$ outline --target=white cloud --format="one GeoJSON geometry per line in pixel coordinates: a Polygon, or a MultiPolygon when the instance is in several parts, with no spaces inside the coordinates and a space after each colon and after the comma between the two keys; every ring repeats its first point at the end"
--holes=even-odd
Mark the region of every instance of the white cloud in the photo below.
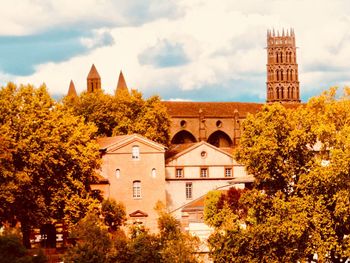
{"type": "Polygon", "coordinates": [[[20,1],[6,1],[0,13],[5,23],[0,27],[0,34],[25,34],[67,24],[87,25],[95,29],[93,37],[81,39],[87,47],[96,47],[93,51],[60,63],[48,63],[37,66],[36,73],[28,77],[18,77],[15,81],[39,84],[45,82],[52,93],[66,93],[70,79],[74,79],[78,92],[86,89],[86,79],[91,63],[95,64],[101,76],[104,89],[112,94],[116,86],[119,70],[123,70],[128,85],[147,93],[155,92],[162,94],[165,89],[196,90],[200,92],[204,86],[226,87],[235,80],[245,86],[239,89],[233,87],[231,92],[233,97],[243,91],[260,98],[265,97],[266,43],[266,30],[273,27],[277,29],[294,27],[298,47],[299,76],[301,83],[301,90],[308,94],[315,93],[335,83],[346,84],[349,79],[350,65],[350,16],[346,13],[350,8],[350,2],[345,0],[325,1],[300,0],[270,1],[257,0],[247,1],[216,0],[200,1],[173,1],[166,4],[159,0],[144,2],[141,6],[136,0],[130,2],[99,0],[77,1],[20,1]],[[170,47],[178,45],[186,56],[188,62],[175,64],[165,67],[156,67],[148,63],[140,64],[139,57],[144,51],[154,52],[160,49],[162,43],[170,43],[170,47]],[[114,39],[114,44],[110,46],[101,46],[107,35],[114,39]],[[17,11],[13,7],[14,3],[18,5],[17,11]]]}

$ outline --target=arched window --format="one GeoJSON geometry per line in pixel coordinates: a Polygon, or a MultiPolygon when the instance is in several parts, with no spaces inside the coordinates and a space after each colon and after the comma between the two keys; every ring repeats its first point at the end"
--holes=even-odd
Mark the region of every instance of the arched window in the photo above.
{"type": "Polygon", "coordinates": [[[141,199],[141,181],[133,181],[133,198],[136,199],[141,199]]]}
{"type": "Polygon", "coordinates": [[[279,70],[276,70],[276,73],[277,81],[279,81],[279,70]]]}
{"type": "Polygon", "coordinates": [[[116,169],[115,175],[117,179],[120,178],[120,169],[116,169]]]}
{"type": "Polygon", "coordinates": [[[154,178],[156,177],[156,170],[154,167],[151,171],[151,175],[153,179],[154,178]]]}
{"type": "Polygon", "coordinates": [[[289,78],[289,69],[286,70],[286,75],[287,79],[286,79],[288,82],[289,78]]]}
{"type": "Polygon", "coordinates": [[[284,89],[282,86],[280,89],[280,98],[283,99],[284,99],[284,89]]]}
{"type": "Polygon", "coordinates": [[[140,153],[139,150],[139,146],[133,146],[132,149],[132,159],[137,159],[135,160],[139,159],[140,155],[139,157],[140,153]]]}
{"type": "Polygon", "coordinates": [[[293,70],[291,68],[290,73],[290,80],[293,81],[293,70]]]}
{"type": "Polygon", "coordinates": [[[283,70],[280,70],[280,78],[282,82],[283,80],[283,70]]]}
{"type": "Polygon", "coordinates": [[[280,54],[280,63],[283,63],[283,56],[281,51],[280,54]]]}

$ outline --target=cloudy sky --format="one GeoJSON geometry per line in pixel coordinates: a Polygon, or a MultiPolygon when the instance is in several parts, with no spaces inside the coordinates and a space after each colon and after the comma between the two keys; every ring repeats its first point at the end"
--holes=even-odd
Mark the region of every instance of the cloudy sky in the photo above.
{"type": "Polygon", "coordinates": [[[122,70],[129,87],[139,89],[146,97],[157,93],[164,99],[176,99],[202,101],[265,101],[266,61],[266,30],[271,29],[294,28],[298,48],[297,53],[302,100],[307,101],[310,96],[316,95],[331,86],[350,86],[350,1],[344,0],[219,0],[45,0],[0,0],[0,84],[4,85],[9,81],[39,85],[44,82],[52,95],[59,96],[67,92],[70,80],[74,81],[77,91],[81,92],[86,89],[86,77],[93,62],[101,75],[103,89],[110,94],[114,92],[120,70],[122,70]]]}

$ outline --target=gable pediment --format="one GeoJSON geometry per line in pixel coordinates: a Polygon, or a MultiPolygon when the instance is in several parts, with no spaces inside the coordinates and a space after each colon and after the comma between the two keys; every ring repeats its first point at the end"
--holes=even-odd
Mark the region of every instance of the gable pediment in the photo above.
{"type": "Polygon", "coordinates": [[[166,148],[162,145],[152,141],[142,136],[137,134],[135,134],[131,135],[125,136],[125,138],[107,149],[107,152],[110,153],[116,152],[123,149],[123,148],[127,148],[134,144],[141,145],[149,151],[154,152],[164,152],[166,148]]]}
{"type": "Polygon", "coordinates": [[[148,217],[148,214],[140,210],[137,210],[129,214],[130,217],[148,217]]]}

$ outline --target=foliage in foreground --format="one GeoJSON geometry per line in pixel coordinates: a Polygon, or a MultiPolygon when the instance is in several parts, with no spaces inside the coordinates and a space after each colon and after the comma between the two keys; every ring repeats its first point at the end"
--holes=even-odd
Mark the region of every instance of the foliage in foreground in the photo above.
{"type": "Polygon", "coordinates": [[[94,139],[96,129],[93,125],[84,123],[82,118],[71,115],[58,103],[54,102],[48,93],[45,86],[35,88],[31,85],[19,86],[10,83],[5,87],[0,89],[0,201],[0,225],[7,222],[14,225],[19,221],[21,225],[24,243],[26,247],[30,248],[29,235],[32,228],[56,220],[65,220],[69,223],[74,223],[84,216],[90,205],[94,202],[90,194],[90,184],[96,180],[95,171],[99,166],[100,161],[97,144],[94,139]]]}
{"type": "Polygon", "coordinates": [[[245,208],[247,212],[241,216],[228,205],[218,208],[218,197],[212,197],[208,215],[213,214],[213,209],[217,209],[219,213],[228,208],[231,214],[225,222],[231,222],[224,224],[211,215],[205,220],[217,229],[209,240],[211,255],[216,262],[306,262],[317,256],[319,262],[345,262],[350,256],[350,113],[350,94],[347,88],[341,98],[336,99],[336,89],[331,89],[320,96],[312,99],[307,104],[295,109],[289,109],[278,104],[265,106],[261,112],[248,116],[244,124],[240,148],[236,156],[237,160],[246,166],[248,173],[255,175],[256,182],[253,190],[245,192],[239,199],[238,205],[245,208]]]}
{"type": "Polygon", "coordinates": [[[0,257],[1,255],[0,261],[3,263],[41,263],[48,262],[42,251],[38,251],[38,254],[34,256],[28,255],[27,250],[24,245],[23,245],[19,234],[14,232],[9,232],[5,231],[4,233],[0,234],[0,257]]]}
{"type": "Polygon", "coordinates": [[[179,222],[170,215],[162,211],[160,215],[158,223],[159,227],[159,234],[152,234],[141,225],[136,225],[132,226],[130,236],[125,235],[124,230],[111,228],[104,224],[105,220],[99,217],[95,214],[88,214],[84,219],[80,221],[73,234],[77,237],[77,243],[68,250],[65,256],[65,262],[84,262],[99,263],[112,262],[127,263],[152,262],[189,263],[198,261],[195,252],[198,245],[198,239],[181,232],[179,222]]]}

